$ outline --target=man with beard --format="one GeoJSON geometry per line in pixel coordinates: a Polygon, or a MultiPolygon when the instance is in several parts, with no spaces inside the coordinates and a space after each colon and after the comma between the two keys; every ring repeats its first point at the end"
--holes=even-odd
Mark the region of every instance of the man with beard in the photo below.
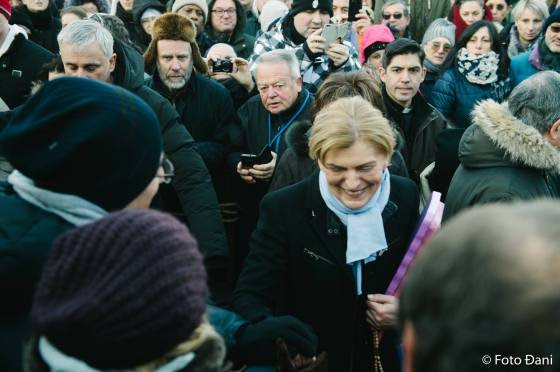
{"type": "Polygon", "coordinates": [[[158,117],[162,135],[164,152],[175,167],[174,177],[170,187],[162,187],[156,206],[173,213],[188,225],[200,244],[200,248],[204,255],[213,300],[219,303],[224,300],[227,291],[229,268],[229,253],[216,197],[207,169],[194,147],[192,136],[180,122],[178,114],[167,100],[156,92],[144,85],[144,69],[142,57],[136,51],[113,38],[109,31],[100,24],[91,20],[80,20],[64,28],[58,36],[62,59],[66,75],[89,78],[121,86],[141,97],[154,111],[158,117]]]}
{"type": "Polygon", "coordinates": [[[228,92],[222,85],[203,75],[207,71],[207,66],[201,56],[195,40],[196,30],[192,20],[178,14],[170,13],[160,17],[155,21],[152,34],[152,40],[144,56],[145,63],[148,70],[155,66],[155,74],[146,81],[146,85],[167,98],[173,105],[179,114],[180,118],[194,138],[196,147],[211,172],[217,187],[220,183],[217,178],[224,172],[224,159],[230,148],[229,143],[230,131],[234,130],[237,124],[232,100],[228,92]]]}
{"type": "Polygon", "coordinates": [[[356,50],[349,42],[338,39],[328,46],[327,40],[321,36],[324,26],[329,23],[333,13],[333,7],[332,0],[295,0],[288,14],[277,22],[273,29],[263,34],[256,40],[253,54],[250,61],[253,69],[255,62],[259,56],[266,52],[277,49],[293,50],[299,63],[303,86],[314,93],[330,73],[358,70],[360,66],[356,50]]]}

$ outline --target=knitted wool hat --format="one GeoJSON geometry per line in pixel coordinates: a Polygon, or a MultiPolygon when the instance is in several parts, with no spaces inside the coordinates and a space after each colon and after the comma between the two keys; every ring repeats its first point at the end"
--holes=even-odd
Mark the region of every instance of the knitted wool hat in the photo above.
{"type": "Polygon", "coordinates": [[[333,16],[333,4],[332,0],[294,0],[291,7],[290,15],[294,16],[301,12],[308,10],[312,10],[321,9],[329,12],[330,16],[333,16]]]}
{"type": "Polygon", "coordinates": [[[450,43],[452,48],[455,43],[455,25],[446,19],[440,18],[433,21],[428,28],[424,34],[422,41],[422,46],[426,45],[427,43],[436,38],[441,37],[446,38],[450,43]]]}
{"type": "Polygon", "coordinates": [[[207,65],[202,58],[196,40],[196,28],[193,22],[186,17],[175,13],[166,13],[156,19],[153,25],[152,32],[152,39],[144,55],[146,70],[152,69],[157,60],[157,42],[160,40],[182,40],[188,42],[191,46],[192,50],[193,64],[197,72],[204,74],[208,71],[207,65]]]}
{"type": "Polygon", "coordinates": [[[560,22],[560,8],[557,8],[553,13],[549,15],[549,16],[545,21],[543,25],[542,31],[543,35],[547,30],[549,26],[553,23],[560,22]]]}
{"type": "Polygon", "coordinates": [[[361,63],[364,64],[367,60],[370,55],[379,50],[385,49],[387,45],[395,40],[395,39],[390,29],[386,25],[380,24],[368,26],[364,31],[362,36],[361,51],[361,63]]]}
{"type": "Polygon", "coordinates": [[[205,22],[208,18],[208,5],[206,1],[207,0],[176,0],[173,4],[172,8],[172,12],[175,13],[180,9],[185,6],[188,5],[194,5],[201,9],[203,13],[205,22]]]}
{"type": "Polygon", "coordinates": [[[95,222],[67,231],[56,240],[46,263],[33,300],[31,319],[35,330],[64,354],[81,360],[97,369],[120,369],[136,367],[162,356],[190,337],[192,332],[201,324],[206,307],[207,291],[205,270],[196,242],[184,225],[171,216],[152,210],[127,209],[110,215],[95,222]]]}
{"type": "Polygon", "coordinates": [[[84,78],[63,77],[46,83],[43,87],[15,111],[10,121],[0,133],[0,146],[6,159],[19,171],[34,181],[37,187],[60,193],[76,195],[109,211],[124,208],[146,188],[156,175],[162,151],[162,142],[158,120],[153,111],[142,99],[120,87],[84,78]]]}
{"type": "Polygon", "coordinates": [[[11,5],[10,0],[0,0],[0,14],[2,14],[8,20],[10,20],[11,14],[11,5]]]}

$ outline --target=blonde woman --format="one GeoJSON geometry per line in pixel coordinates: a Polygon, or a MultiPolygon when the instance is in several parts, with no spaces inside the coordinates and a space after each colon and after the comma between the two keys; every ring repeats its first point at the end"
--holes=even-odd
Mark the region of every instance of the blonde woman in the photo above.
{"type": "Polygon", "coordinates": [[[319,170],[301,182],[268,194],[262,201],[259,222],[250,241],[250,250],[236,289],[234,303],[236,311],[250,321],[277,315],[291,315],[310,325],[319,337],[319,352],[328,353],[328,371],[372,371],[374,362],[373,330],[385,330],[379,349],[384,371],[400,371],[396,350],[397,335],[393,332],[399,303],[394,297],[383,295],[402,258],[417,220],[418,191],[411,180],[389,174],[387,169],[395,143],[393,132],[384,116],[361,96],[340,99],[326,106],[316,115],[311,132],[309,154],[319,165],[319,170]]]}

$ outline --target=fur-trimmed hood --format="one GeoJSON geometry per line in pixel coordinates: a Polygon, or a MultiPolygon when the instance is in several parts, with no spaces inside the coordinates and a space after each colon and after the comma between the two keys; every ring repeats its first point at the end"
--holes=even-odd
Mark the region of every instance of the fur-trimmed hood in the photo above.
{"type": "Polygon", "coordinates": [[[500,104],[492,100],[485,100],[475,106],[473,113],[473,125],[467,129],[461,140],[459,147],[459,158],[463,166],[471,168],[483,168],[501,166],[520,166],[549,171],[560,174],[560,151],[547,141],[545,137],[534,128],[525,124],[510,113],[507,103],[500,104]]]}
{"type": "Polygon", "coordinates": [[[286,132],[286,142],[288,146],[292,148],[294,152],[298,157],[307,158],[309,149],[309,140],[310,132],[312,124],[310,120],[298,120],[289,127],[286,132]]]}

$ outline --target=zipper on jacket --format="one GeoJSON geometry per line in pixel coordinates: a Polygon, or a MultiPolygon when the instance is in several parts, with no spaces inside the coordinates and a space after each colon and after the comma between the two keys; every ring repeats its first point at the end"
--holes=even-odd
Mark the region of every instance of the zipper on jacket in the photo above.
{"type": "Polygon", "coordinates": [[[323,257],[313,252],[306,248],[304,248],[303,251],[306,254],[311,257],[316,261],[322,260],[323,261],[332,265],[334,265],[334,263],[326,258],[323,257]]]}

